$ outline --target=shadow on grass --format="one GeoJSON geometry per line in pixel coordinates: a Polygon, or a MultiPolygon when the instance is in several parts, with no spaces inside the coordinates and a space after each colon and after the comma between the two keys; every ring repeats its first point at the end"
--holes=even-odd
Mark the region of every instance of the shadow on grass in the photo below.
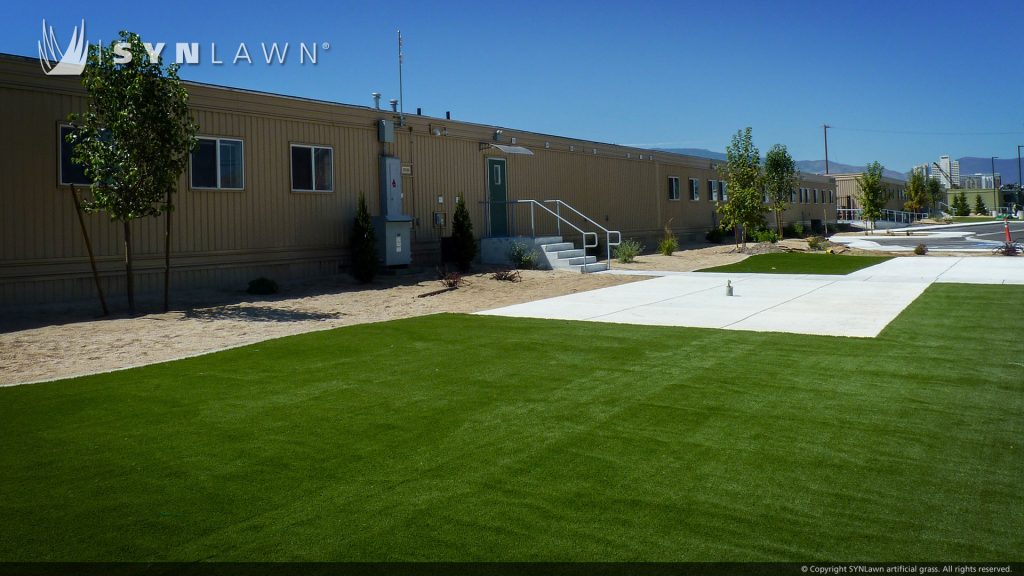
{"type": "Polygon", "coordinates": [[[208,308],[186,310],[180,320],[196,319],[204,321],[227,320],[234,320],[258,322],[287,322],[320,321],[339,318],[345,315],[341,313],[330,313],[295,311],[265,306],[236,306],[231,305],[208,308]]]}

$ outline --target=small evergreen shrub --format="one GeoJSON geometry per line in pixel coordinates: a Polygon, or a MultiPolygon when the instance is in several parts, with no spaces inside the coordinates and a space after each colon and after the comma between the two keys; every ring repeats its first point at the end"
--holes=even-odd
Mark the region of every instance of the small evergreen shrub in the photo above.
{"type": "Polygon", "coordinates": [[[951,208],[953,211],[955,216],[970,216],[970,207],[968,204],[965,193],[962,189],[954,198],[951,208]]]}
{"type": "Polygon", "coordinates": [[[372,281],[377,273],[378,261],[375,233],[366,203],[365,196],[361,193],[359,197],[357,210],[351,238],[352,266],[353,275],[359,282],[368,283],[372,281]]]}
{"type": "Polygon", "coordinates": [[[521,242],[513,242],[508,253],[508,257],[517,269],[525,269],[529,270],[536,269],[538,265],[539,256],[534,248],[521,242]]]}
{"type": "Polygon", "coordinates": [[[460,196],[454,211],[452,223],[452,237],[455,248],[457,265],[462,272],[468,271],[477,252],[477,244],[473,234],[473,228],[471,220],[464,198],[460,196]]]}
{"type": "Polygon", "coordinates": [[[988,210],[980,194],[977,194],[975,204],[974,210],[975,214],[980,215],[988,215],[988,210]]]}
{"type": "Polygon", "coordinates": [[[274,280],[264,277],[259,277],[249,282],[248,284],[247,293],[255,295],[265,295],[274,294],[279,291],[279,286],[274,280]]]}
{"type": "Polygon", "coordinates": [[[914,249],[914,253],[917,255],[923,255],[927,254],[928,250],[927,246],[926,245],[922,243],[923,244],[918,244],[914,249]]]}
{"type": "Polygon", "coordinates": [[[615,258],[621,263],[629,263],[634,262],[636,257],[640,255],[644,248],[642,244],[638,240],[632,239],[628,239],[621,242],[621,244],[615,248],[614,253],[615,258]]]}

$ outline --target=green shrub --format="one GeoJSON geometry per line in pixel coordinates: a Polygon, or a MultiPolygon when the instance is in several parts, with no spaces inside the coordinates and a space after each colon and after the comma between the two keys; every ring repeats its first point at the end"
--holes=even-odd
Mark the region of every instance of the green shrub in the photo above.
{"type": "Polygon", "coordinates": [[[763,242],[774,243],[778,242],[778,234],[774,230],[766,229],[761,229],[753,232],[752,236],[754,241],[761,243],[763,242]]]}
{"type": "Polygon", "coordinates": [[[988,215],[988,210],[985,203],[980,194],[977,194],[975,203],[974,212],[978,215],[988,215]]]}
{"type": "Polygon", "coordinates": [[[473,226],[464,198],[460,196],[455,207],[452,223],[452,238],[455,249],[456,263],[461,271],[468,271],[477,252],[477,244],[473,234],[473,226]]]}
{"type": "Polygon", "coordinates": [[[970,216],[970,207],[966,198],[965,192],[962,190],[954,197],[951,208],[953,211],[955,216],[970,216]]]}
{"type": "Polygon", "coordinates": [[[801,238],[805,237],[806,233],[806,229],[802,222],[795,222],[789,226],[787,231],[787,235],[797,238],[801,238]]]}
{"type": "Polygon", "coordinates": [[[525,269],[529,270],[536,269],[538,264],[539,255],[533,247],[521,242],[513,242],[509,250],[508,255],[509,259],[517,269],[525,269]]]}
{"type": "Polygon", "coordinates": [[[927,254],[928,250],[927,246],[926,245],[922,243],[923,244],[918,244],[914,249],[914,253],[917,255],[923,255],[927,254]]]}
{"type": "Polygon", "coordinates": [[[659,243],[658,252],[666,256],[671,256],[674,252],[678,250],[679,246],[678,238],[673,234],[668,224],[665,225],[663,237],[659,243]]]}
{"type": "Polygon", "coordinates": [[[353,264],[352,263],[353,276],[359,281],[365,283],[371,282],[377,273],[378,261],[375,233],[366,203],[365,196],[361,193],[359,197],[357,210],[351,238],[351,245],[353,264]]]}
{"type": "Polygon", "coordinates": [[[829,243],[824,237],[816,236],[811,237],[807,238],[808,245],[811,250],[822,250],[828,247],[829,243]]]}
{"type": "Polygon", "coordinates": [[[274,294],[279,291],[279,286],[274,280],[264,277],[260,277],[250,281],[248,284],[247,292],[250,294],[259,295],[265,295],[274,294]]]}
{"type": "Polygon", "coordinates": [[[615,248],[614,253],[615,258],[621,263],[629,263],[634,262],[636,257],[643,251],[644,247],[638,240],[632,239],[628,239],[621,242],[619,246],[615,248]]]}
{"type": "Polygon", "coordinates": [[[724,234],[723,230],[719,226],[711,229],[706,233],[705,237],[706,241],[716,244],[721,244],[724,239],[724,234]]]}

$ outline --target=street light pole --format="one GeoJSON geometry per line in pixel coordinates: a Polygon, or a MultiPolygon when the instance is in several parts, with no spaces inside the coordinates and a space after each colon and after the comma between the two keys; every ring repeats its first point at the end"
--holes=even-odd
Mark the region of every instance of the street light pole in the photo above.
{"type": "Polygon", "coordinates": [[[996,186],[995,175],[994,160],[999,157],[991,157],[992,180],[993,184],[994,194],[994,202],[997,213],[1000,206],[998,195],[998,187],[996,186]]]}
{"type": "Polygon", "coordinates": [[[1024,148],[1024,145],[1017,145],[1018,163],[1018,183],[1016,199],[1015,203],[1019,203],[1024,201],[1024,194],[1021,193],[1024,192],[1024,182],[1021,177],[1021,149],[1024,148]]]}

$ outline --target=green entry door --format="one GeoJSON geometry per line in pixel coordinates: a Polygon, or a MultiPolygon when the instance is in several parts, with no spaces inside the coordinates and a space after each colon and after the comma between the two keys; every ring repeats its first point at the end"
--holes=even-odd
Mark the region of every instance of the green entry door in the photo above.
{"type": "Polygon", "coordinates": [[[487,158],[488,196],[490,203],[490,236],[495,237],[503,237],[508,236],[507,205],[501,203],[507,200],[506,160],[502,158],[487,158]]]}

